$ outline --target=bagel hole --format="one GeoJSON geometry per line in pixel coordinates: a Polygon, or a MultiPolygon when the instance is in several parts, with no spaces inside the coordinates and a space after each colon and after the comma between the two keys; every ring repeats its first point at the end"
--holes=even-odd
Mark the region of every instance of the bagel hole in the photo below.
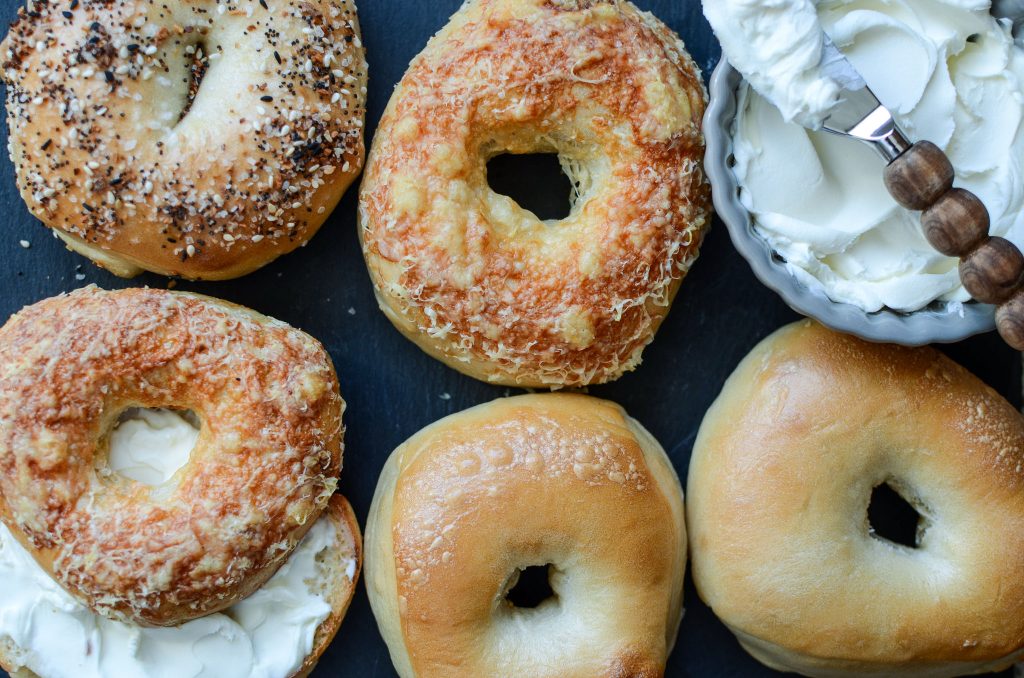
{"type": "Polygon", "coordinates": [[[208,70],[209,64],[206,52],[206,46],[202,41],[187,46],[185,55],[188,83],[187,95],[183,108],[178,117],[178,124],[186,117],[190,111],[208,70]]]}
{"type": "Polygon", "coordinates": [[[581,190],[579,183],[574,183],[565,172],[558,153],[515,154],[507,153],[493,157],[487,164],[487,179],[491,190],[514,201],[522,208],[529,211],[542,221],[565,219],[570,215],[581,190]]]}
{"type": "Polygon", "coordinates": [[[919,547],[924,525],[921,514],[897,489],[887,482],[877,486],[873,489],[868,507],[868,520],[870,533],[876,537],[906,547],[914,549],[919,547]]]}
{"type": "Polygon", "coordinates": [[[517,571],[510,580],[511,586],[504,598],[515,608],[528,609],[534,609],[540,606],[548,600],[556,599],[557,595],[552,588],[550,578],[551,564],[540,566],[530,566],[517,571]]]}
{"type": "Polygon", "coordinates": [[[133,407],[122,412],[107,435],[105,463],[99,470],[101,475],[114,474],[146,485],[155,486],[164,484],[189,462],[202,428],[200,419],[193,411],[162,408],[149,408],[133,407]]]}

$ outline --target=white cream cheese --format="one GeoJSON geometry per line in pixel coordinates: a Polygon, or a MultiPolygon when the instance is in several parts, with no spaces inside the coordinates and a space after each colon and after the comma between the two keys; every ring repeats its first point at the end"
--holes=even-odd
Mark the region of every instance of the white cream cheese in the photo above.
{"type": "MultiPolygon", "coordinates": [[[[873,312],[884,307],[910,312],[940,300],[953,312],[970,297],[960,284],[956,260],[935,253],[920,232],[919,215],[898,207],[882,185],[883,160],[865,144],[788,124],[778,109],[747,86],[740,93],[734,149],[741,201],[753,215],[756,229],[787,262],[790,271],[810,288],[823,289],[829,297],[873,312]]],[[[913,140],[928,139],[946,151],[957,171],[957,184],[977,193],[992,215],[992,231],[1024,247],[1024,137],[1021,118],[1024,101],[1024,53],[1014,43],[1007,26],[988,15],[988,2],[973,0],[893,0],[883,3],[870,0],[816,2],[817,19],[913,140]]],[[[772,2],[776,14],[784,16],[781,5],[787,4],[799,13],[806,11],[806,1],[772,2]]],[[[747,4],[733,0],[717,0],[723,11],[747,4]]],[[[786,21],[780,21],[779,41],[789,34],[786,21]]],[[[757,23],[753,26],[767,36],[771,27],[757,23]]]]}
{"type": "Polygon", "coordinates": [[[159,485],[171,479],[176,471],[186,464],[200,434],[199,428],[179,413],[170,410],[137,408],[129,411],[111,432],[109,439],[108,463],[111,470],[134,480],[151,485],[159,485]]]}
{"type": "Polygon", "coordinates": [[[25,652],[17,661],[45,678],[109,678],[116,675],[140,678],[285,678],[293,674],[311,650],[316,629],[329,615],[332,607],[305,582],[317,576],[316,555],[337,543],[334,527],[326,517],[320,519],[274,576],[254,594],[225,611],[171,628],[145,628],[107,619],[93,613],[56,584],[0,522],[0,639],[9,638],[25,652]]]}
{"type": "Polygon", "coordinates": [[[703,10],[731,64],[739,70],[755,88],[776,104],[786,121],[792,121],[817,129],[830,109],[839,101],[839,88],[833,81],[823,76],[818,69],[823,45],[823,34],[814,0],[703,0],[703,10]]]}

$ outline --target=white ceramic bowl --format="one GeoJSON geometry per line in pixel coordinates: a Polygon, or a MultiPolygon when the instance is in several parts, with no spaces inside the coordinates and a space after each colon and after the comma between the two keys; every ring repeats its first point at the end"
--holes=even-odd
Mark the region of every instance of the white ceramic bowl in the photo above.
{"type": "Polygon", "coordinates": [[[759,280],[777,293],[797,312],[814,318],[828,327],[873,341],[913,345],[954,342],[995,329],[994,307],[971,302],[962,306],[962,314],[938,303],[913,313],[884,310],[869,313],[854,305],[832,301],[821,289],[809,289],[788,271],[785,263],[754,229],[751,215],[739,200],[739,187],[733,171],[733,135],[737,106],[737,93],[743,77],[723,59],[714,72],[710,82],[710,103],[704,119],[704,129],[707,145],[705,168],[713,189],[714,203],[718,214],[727,227],[735,247],[748,261],[759,280]]]}

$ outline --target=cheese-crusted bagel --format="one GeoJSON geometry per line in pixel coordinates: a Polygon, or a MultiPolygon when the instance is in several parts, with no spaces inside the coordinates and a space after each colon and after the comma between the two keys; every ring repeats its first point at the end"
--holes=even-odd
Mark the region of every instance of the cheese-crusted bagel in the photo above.
{"type": "Polygon", "coordinates": [[[151,625],[173,625],[226,608],[256,590],[277,570],[324,509],[337,486],[342,460],[342,403],[332,362],[319,343],[304,333],[249,310],[209,298],[157,290],[104,291],[90,287],[27,307],[0,329],[0,518],[46,571],[80,601],[104,616],[151,625]],[[166,483],[151,487],[110,470],[107,439],[121,414],[131,408],[168,408],[193,412],[202,426],[188,462],[166,483]]]}
{"type": "Polygon", "coordinates": [[[709,217],[709,193],[701,167],[704,145],[700,124],[706,97],[700,74],[678,37],[656,19],[625,0],[469,0],[413,62],[393,96],[375,136],[360,199],[361,239],[380,305],[392,322],[421,348],[456,369],[493,383],[531,387],[576,386],[610,381],[639,364],[644,347],[651,342],[699,248],[709,217]],[[496,155],[555,152],[576,188],[570,216],[548,224],[488,186],[487,162],[496,155]]]}

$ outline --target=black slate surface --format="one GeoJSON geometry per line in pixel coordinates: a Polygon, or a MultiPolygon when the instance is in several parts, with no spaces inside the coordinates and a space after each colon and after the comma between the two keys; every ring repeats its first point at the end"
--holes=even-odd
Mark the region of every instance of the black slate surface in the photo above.
{"type": "MultiPolygon", "coordinates": [[[[427,357],[396,332],[377,309],[357,242],[355,190],[351,190],[319,235],[307,247],[246,278],[234,282],[203,284],[179,283],[176,288],[198,291],[240,303],[294,324],[320,339],[334,358],[348,405],[345,465],[341,483],[363,525],[379,472],[390,451],[420,428],[444,416],[509,393],[462,376],[427,357]]],[[[797,316],[753,277],[746,263],[733,250],[724,227],[717,222],[669,317],[638,370],[613,384],[589,389],[589,393],[619,402],[661,441],[684,480],[692,444],[704,413],[737,363],[760,339],[797,316]]],[[[92,283],[108,288],[146,285],[166,288],[168,280],[152,275],[125,282],[102,272],[84,259],[68,251],[29,215],[15,189],[11,162],[0,160],[0,290],[0,319],[42,298],[92,283]]],[[[392,91],[410,60],[458,7],[461,0],[362,0],[359,10],[370,67],[368,131],[371,135],[392,91]]],[[[697,597],[688,578],[685,617],[667,676],[753,676],[773,674],[748,656],[697,597]]],[[[363,677],[395,675],[371,614],[362,586],[336,639],[313,676],[363,677]]],[[[989,334],[946,350],[1019,406],[1020,358],[989,334]]],[[[655,13],[680,34],[707,77],[718,60],[720,49],[701,13],[698,0],[637,0],[638,5],[655,13]]],[[[541,165],[502,168],[503,183],[543,189],[538,199],[544,209],[565,212],[566,194],[558,182],[520,181],[545,168],[541,165]]],[[[0,19],[11,20],[19,2],[0,0],[0,19]]],[[[6,126],[0,144],[6,148],[6,126]]]]}

